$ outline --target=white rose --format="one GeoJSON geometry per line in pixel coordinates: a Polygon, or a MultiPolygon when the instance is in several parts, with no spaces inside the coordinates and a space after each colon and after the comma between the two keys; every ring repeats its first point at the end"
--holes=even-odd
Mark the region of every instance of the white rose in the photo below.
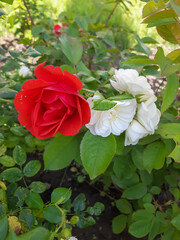
{"type": "Polygon", "coordinates": [[[79,240],[75,237],[70,237],[69,240],[79,240]]]}
{"type": "MultiPolygon", "coordinates": [[[[114,107],[106,111],[97,111],[92,109],[91,112],[91,119],[89,123],[85,125],[90,131],[91,133],[95,135],[99,135],[103,137],[106,137],[111,134],[111,133],[115,135],[119,135],[128,128],[129,124],[132,120],[135,114],[136,110],[137,102],[136,104],[136,99],[132,99],[128,100],[118,101],[113,101],[117,104],[114,107]]],[[[91,109],[93,106],[93,99],[95,97],[87,99],[91,109]]]]}
{"type": "Polygon", "coordinates": [[[130,123],[130,124],[126,131],[125,136],[125,146],[130,145],[136,145],[138,143],[139,139],[140,139],[148,135],[149,133],[138,121],[134,120],[130,123]]]}
{"type": "Polygon", "coordinates": [[[154,102],[156,101],[156,96],[152,97],[148,100],[145,102],[143,102],[140,104],[138,106],[137,116],[136,117],[139,122],[144,126],[149,133],[150,134],[154,134],[155,129],[157,129],[157,126],[159,122],[161,114],[159,110],[156,106],[154,102]]]}
{"type": "Polygon", "coordinates": [[[141,101],[144,101],[148,99],[152,96],[154,95],[154,93],[150,85],[145,77],[141,76],[139,76],[139,74],[136,70],[132,69],[118,69],[120,70],[115,70],[115,76],[114,74],[115,81],[111,80],[110,79],[111,84],[116,90],[120,92],[120,93],[125,92],[132,94],[134,97],[138,95],[140,95],[139,98],[141,101]]]}
{"type": "Polygon", "coordinates": [[[31,72],[29,68],[23,65],[23,67],[22,65],[19,71],[19,75],[23,77],[24,78],[31,75],[31,72]]]}

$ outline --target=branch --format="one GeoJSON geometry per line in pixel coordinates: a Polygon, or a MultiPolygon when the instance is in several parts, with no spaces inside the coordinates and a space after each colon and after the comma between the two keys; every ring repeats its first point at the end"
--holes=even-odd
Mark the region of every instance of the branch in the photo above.
{"type": "Polygon", "coordinates": [[[26,8],[31,22],[31,25],[34,26],[34,22],[31,14],[28,6],[27,5],[26,1],[24,0],[23,1],[24,5],[26,8]]]}
{"type": "Polygon", "coordinates": [[[117,1],[114,7],[107,18],[106,22],[104,26],[105,27],[107,27],[107,25],[109,21],[115,10],[119,4],[119,1],[117,1]]]}

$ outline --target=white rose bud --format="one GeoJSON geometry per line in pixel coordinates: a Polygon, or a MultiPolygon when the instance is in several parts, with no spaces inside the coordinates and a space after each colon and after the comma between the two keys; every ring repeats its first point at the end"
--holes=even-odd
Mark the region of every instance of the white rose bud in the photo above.
{"type": "Polygon", "coordinates": [[[32,74],[29,68],[23,65],[23,67],[22,65],[19,71],[19,75],[24,78],[28,76],[32,76],[30,75],[32,74]]]}
{"type": "Polygon", "coordinates": [[[70,237],[69,240],[79,240],[75,237],[70,237]]]}
{"type": "Polygon", "coordinates": [[[141,76],[139,76],[139,74],[136,70],[132,69],[118,69],[120,70],[115,70],[115,74],[114,77],[115,81],[111,80],[110,79],[111,84],[118,92],[122,93],[124,92],[132,94],[134,97],[138,95],[141,95],[137,97],[139,97],[140,101],[145,101],[155,94],[154,93],[150,85],[145,77],[141,76]]]}
{"type": "MultiPolygon", "coordinates": [[[[104,137],[108,137],[111,133],[115,135],[119,135],[128,128],[129,124],[132,120],[135,114],[136,110],[137,102],[136,104],[136,99],[128,99],[130,100],[117,101],[113,101],[117,104],[114,107],[108,110],[104,111],[91,110],[91,119],[89,123],[85,125],[90,131],[92,134],[97,135],[104,137]]],[[[87,99],[91,109],[93,106],[93,99],[97,99],[97,96],[93,96],[95,97],[87,99]]]]}

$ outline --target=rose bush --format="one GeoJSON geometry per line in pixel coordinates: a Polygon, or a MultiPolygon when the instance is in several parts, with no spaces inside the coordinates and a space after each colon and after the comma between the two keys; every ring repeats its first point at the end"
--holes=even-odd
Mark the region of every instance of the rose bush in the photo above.
{"type": "Polygon", "coordinates": [[[78,133],[83,124],[87,124],[90,120],[90,110],[88,102],[77,92],[83,87],[81,81],[75,76],[67,71],[62,72],[61,67],[54,67],[51,65],[44,67],[45,63],[42,63],[37,66],[35,70],[35,75],[38,79],[31,79],[25,82],[22,86],[22,90],[16,94],[15,99],[15,107],[19,113],[18,117],[20,124],[25,126],[35,137],[43,139],[44,138],[48,138],[53,136],[59,132],[64,135],[73,135],[78,133]]]}

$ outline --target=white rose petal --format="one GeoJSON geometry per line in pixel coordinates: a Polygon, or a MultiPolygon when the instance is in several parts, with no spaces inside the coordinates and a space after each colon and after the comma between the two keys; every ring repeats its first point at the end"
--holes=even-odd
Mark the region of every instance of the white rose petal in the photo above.
{"type": "Polygon", "coordinates": [[[120,70],[115,70],[115,76],[114,74],[115,81],[111,80],[110,79],[111,84],[116,90],[120,92],[120,93],[125,92],[132,94],[134,97],[141,94],[140,99],[142,101],[148,100],[152,95],[153,97],[154,93],[150,85],[145,77],[139,75],[137,71],[133,69],[118,69],[120,70]]]}
{"type": "Polygon", "coordinates": [[[148,135],[149,133],[138,121],[134,120],[130,123],[130,124],[126,131],[125,136],[125,146],[130,145],[136,145],[138,143],[139,139],[140,139],[148,135]]]}
{"type": "Polygon", "coordinates": [[[19,75],[23,77],[24,78],[31,75],[31,72],[29,68],[23,65],[23,67],[22,65],[19,71],[19,75]]]}
{"type": "MultiPolygon", "coordinates": [[[[95,135],[99,135],[103,137],[108,137],[111,133],[115,135],[119,135],[128,128],[129,124],[132,120],[135,114],[136,110],[137,102],[136,104],[136,99],[131,99],[129,100],[117,101],[113,101],[117,104],[114,107],[106,111],[101,111],[91,110],[91,119],[89,123],[85,126],[90,130],[91,133],[95,135]]],[[[91,109],[92,107],[91,101],[94,99],[90,98],[92,99],[87,100],[90,104],[91,109]]]]}
{"type": "Polygon", "coordinates": [[[75,237],[70,237],[69,240],[79,240],[75,237]]]}
{"type": "Polygon", "coordinates": [[[155,129],[157,129],[157,126],[159,122],[161,114],[159,110],[156,106],[154,102],[156,99],[156,97],[151,97],[150,99],[145,102],[143,102],[138,106],[137,117],[136,115],[137,121],[143,125],[149,133],[150,134],[154,134],[155,129]]]}

